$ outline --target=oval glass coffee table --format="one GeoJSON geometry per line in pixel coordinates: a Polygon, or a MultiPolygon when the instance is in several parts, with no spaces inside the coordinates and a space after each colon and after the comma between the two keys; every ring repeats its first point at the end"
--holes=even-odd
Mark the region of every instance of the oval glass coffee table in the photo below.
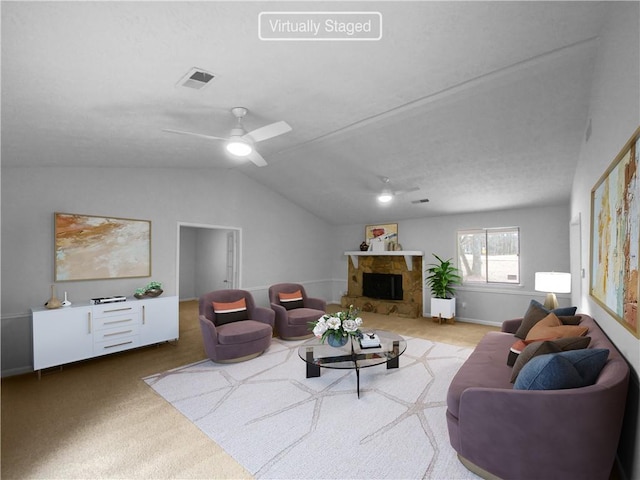
{"type": "Polygon", "coordinates": [[[306,378],[320,377],[320,368],[347,369],[352,369],[356,371],[358,397],[360,396],[359,379],[359,369],[378,365],[386,364],[387,369],[398,368],[400,355],[406,350],[406,341],[400,336],[392,332],[381,330],[369,331],[365,333],[376,333],[380,340],[380,347],[362,348],[358,339],[352,337],[343,347],[333,347],[323,342],[318,338],[314,337],[300,345],[298,349],[298,354],[301,359],[306,362],[306,378]]]}

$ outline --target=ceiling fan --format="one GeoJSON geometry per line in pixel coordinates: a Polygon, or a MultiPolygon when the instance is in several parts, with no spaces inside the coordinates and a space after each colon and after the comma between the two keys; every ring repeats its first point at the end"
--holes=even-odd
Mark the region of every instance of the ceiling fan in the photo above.
{"type": "Polygon", "coordinates": [[[247,158],[257,166],[267,166],[267,161],[254,149],[254,144],[283,134],[292,130],[292,127],[283,121],[273,123],[248,132],[244,128],[242,124],[242,120],[248,112],[248,109],[244,107],[233,107],[230,112],[237,118],[237,124],[231,131],[229,137],[221,137],[168,129],[162,130],[171,133],[193,136],[208,139],[226,141],[226,150],[233,156],[238,157],[247,158]]]}
{"type": "Polygon", "coordinates": [[[377,198],[379,202],[385,204],[391,202],[395,196],[404,194],[419,190],[419,187],[413,187],[402,190],[396,190],[392,189],[390,179],[384,176],[379,178],[385,186],[382,191],[378,194],[377,198]]]}

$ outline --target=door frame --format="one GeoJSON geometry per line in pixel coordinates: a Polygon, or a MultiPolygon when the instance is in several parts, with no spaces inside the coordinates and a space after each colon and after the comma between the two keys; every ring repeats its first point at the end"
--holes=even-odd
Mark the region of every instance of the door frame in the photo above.
{"type": "Polygon", "coordinates": [[[195,223],[185,222],[177,222],[176,263],[176,290],[178,298],[180,298],[180,246],[181,228],[193,228],[207,230],[217,230],[232,231],[236,238],[236,250],[234,270],[234,277],[237,281],[237,286],[234,287],[238,289],[242,288],[242,228],[231,226],[215,225],[195,223]]]}

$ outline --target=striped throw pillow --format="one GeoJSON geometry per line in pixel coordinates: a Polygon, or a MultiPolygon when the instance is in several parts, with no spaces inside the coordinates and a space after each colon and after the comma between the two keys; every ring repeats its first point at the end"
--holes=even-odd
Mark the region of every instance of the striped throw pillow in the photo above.
{"type": "Polygon", "coordinates": [[[216,318],[215,325],[221,325],[237,321],[246,320],[248,319],[248,315],[245,298],[241,298],[239,301],[225,303],[221,302],[212,302],[214,311],[216,318]]]}
{"type": "Polygon", "coordinates": [[[301,292],[302,291],[298,290],[292,293],[287,293],[283,292],[279,293],[279,299],[282,306],[287,310],[299,308],[303,308],[303,297],[301,292]]]}

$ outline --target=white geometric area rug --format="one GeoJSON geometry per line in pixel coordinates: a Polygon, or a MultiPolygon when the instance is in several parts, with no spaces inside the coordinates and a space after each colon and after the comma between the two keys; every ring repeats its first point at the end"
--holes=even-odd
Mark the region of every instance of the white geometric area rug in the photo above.
{"type": "Polygon", "coordinates": [[[400,358],[398,369],[388,369],[383,365],[360,369],[360,399],[356,392],[356,374],[354,370],[321,369],[321,376],[307,379],[305,363],[298,357],[297,350],[302,341],[285,342],[275,338],[267,351],[255,359],[235,364],[217,364],[207,360],[144,378],[145,382],[257,478],[272,479],[479,479],[461,464],[449,443],[446,421],[446,393],[451,380],[472,349],[449,345],[406,336],[408,348],[400,358]]]}

